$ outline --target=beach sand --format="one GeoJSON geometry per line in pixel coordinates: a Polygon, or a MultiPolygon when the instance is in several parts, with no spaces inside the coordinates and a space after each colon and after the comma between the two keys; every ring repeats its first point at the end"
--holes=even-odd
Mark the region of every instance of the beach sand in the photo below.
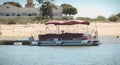
{"type": "MultiPolygon", "coordinates": [[[[48,29],[45,24],[30,24],[22,25],[19,24],[15,25],[0,25],[0,32],[2,32],[2,34],[0,36],[1,40],[2,38],[11,37],[16,37],[14,38],[25,37],[33,36],[37,37],[39,33],[40,34],[45,34],[49,32],[53,33],[57,33],[56,26],[52,25],[51,26],[50,24],[48,29]]],[[[98,32],[99,36],[120,36],[120,23],[96,23],[98,32]]],[[[86,28],[87,27],[83,25],[79,25],[79,27],[78,27],[74,25],[72,26],[61,26],[60,29],[62,30],[66,30],[66,32],[82,32],[78,30],[80,30],[84,31],[82,29],[86,28]]],[[[95,24],[95,23],[91,23],[88,27],[88,28],[93,30],[94,29],[95,30],[96,29],[95,24]]]]}

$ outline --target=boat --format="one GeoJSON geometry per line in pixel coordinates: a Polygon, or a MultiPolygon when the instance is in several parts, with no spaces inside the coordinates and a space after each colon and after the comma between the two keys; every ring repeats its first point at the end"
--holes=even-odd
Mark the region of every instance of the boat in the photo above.
{"type": "Polygon", "coordinates": [[[50,20],[52,21],[48,21],[44,24],[48,27],[48,25],[52,25],[51,24],[56,26],[57,28],[57,33],[53,33],[39,34],[38,36],[39,40],[34,40],[33,36],[31,37],[29,37],[30,45],[46,46],[96,46],[100,44],[101,44],[98,38],[98,34],[97,29],[93,31],[94,30],[90,31],[92,30],[87,30],[84,32],[79,32],[75,33],[69,32],[65,32],[62,30],[61,32],[60,27],[61,26],[71,26],[75,25],[79,26],[82,25],[89,26],[90,24],[90,22],[83,20],[68,20],[62,21],[54,20],[50,20]]]}

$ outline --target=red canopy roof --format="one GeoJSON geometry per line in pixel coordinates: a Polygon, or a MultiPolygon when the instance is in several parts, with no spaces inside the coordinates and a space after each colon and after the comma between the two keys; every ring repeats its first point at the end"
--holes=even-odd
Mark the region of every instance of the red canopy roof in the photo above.
{"type": "Polygon", "coordinates": [[[69,20],[63,21],[51,20],[53,21],[49,21],[45,23],[46,25],[50,24],[59,25],[68,25],[81,24],[87,25],[91,24],[87,21],[83,20],[69,20]]]}

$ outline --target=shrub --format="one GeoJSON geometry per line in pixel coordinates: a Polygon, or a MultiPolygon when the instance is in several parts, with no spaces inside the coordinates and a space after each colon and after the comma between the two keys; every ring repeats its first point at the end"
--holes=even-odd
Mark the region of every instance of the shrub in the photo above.
{"type": "Polygon", "coordinates": [[[75,19],[80,20],[92,21],[95,21],[95,19],[88,17],[78,17],[75,19]]]}
{"type": "Polygon", "coordinates": [[[15,24],[17,23],[13,20],[9,20],[8,23],[9,24],[15,24]]]}
{"type": "Polygon", "coordinates": [[[115,16],[118,16],[120,19],[120,13],[119,13],[115,16]]]}
{"type": "Polygon", "coordinates": [[[107,19],[103,16],[99,16],[95,19],[98,21],[105,21],[107,19]]]}
{"type": "Polygon", "coordinates": [[[111,21],[115,21],[114,22],[118,21],[119,17],[115,15],[113,15],[109,17],[110,22],[111,21]]]}

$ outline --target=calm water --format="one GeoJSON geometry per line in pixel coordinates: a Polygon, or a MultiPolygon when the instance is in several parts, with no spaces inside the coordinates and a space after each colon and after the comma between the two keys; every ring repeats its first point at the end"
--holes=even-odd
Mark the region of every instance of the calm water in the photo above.
{"type": "Polygon", "coordinates": [[[100,39],[104,42],[101,45],[97,46],[12,46],[8,45],[10,46],[1,45],[0,48],[0,65],[120,65],[120,38],[110,37],[101,37],[100,39]]]}

